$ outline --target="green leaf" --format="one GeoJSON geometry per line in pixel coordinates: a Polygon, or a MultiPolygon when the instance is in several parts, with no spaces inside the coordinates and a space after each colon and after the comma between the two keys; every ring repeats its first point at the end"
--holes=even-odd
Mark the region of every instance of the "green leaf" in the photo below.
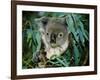
{"type": "MultiPolygon", "coordinates": [[[[62,57],[63,62],[67,65],[65,66],[69,66],[70,62],[70,59],[66,59],[65,57],[62,57]]],[[[70,58],[68,55],[67,58],[70,58]]]]}
{"type": "Polygon", "coordinates": [[[81,30],[79,28],[78,30],[79,34],[79,38],[83,46],[85,46],[84,43],[85,42],[83,34],[81,30]]]}
{"type": "Polygon", "coordinates": [[[32,49],[32,53],[35,53],[36,52],[36,48],[33,44],[32,49]]]}
{"type": "Polygon", "coordinates": [[[80,20],[79,22],[79,26],[81,30],[81,32],[82,32],[84,37],[88,40],[89,39],[87,34],[89,33],[84,29],[84,25],[80,20]]]}
{"type": "Polygon", "coordinates": [[[73,34],[76,41],[79,42],[75,29],[75,25],[73,21],[72,17],[69,13],[66,18],[66,22],[68,25],[68,30],[73,34]]]}
{"type": "Polygon", "coordinates": [[[87,30],[85,30],[84,37],[87,39],[85,40],[89,40],[89,34],[87,30]]]}
{"type": "Polygon", "coordinates": [[[29,48],[31,48],[32,43],[32,39],[30,39],[29,44],[29,48]]]}
{"type": "Polygon", "coordinates": [[[65,57],[67,58],[65,58],[68,64],[70,62],[71,54],[69,50],[70,49],[68,49],[65,54],[66,56],[65,57]]]}
{"type": "Polygon", "coordinates": [[[80,60],[80,54],[78,49],[76,45],[75,44],[73,45],[74,49],[74,54],[75,64],[78,65],[80,60]]]}
{"type": "Polygon", "coordinates": [[[37,32],[36,35],[37,46],[37,50],[40,50],[41,46],[41,36],[40,32],[37,32]]]}
{"type": "Polygon", "coordinates": [[[28,43],[31,37],[32,39],[32,35],[33,33],[31,29],[27,29],[27,41],[28,43]]]}
{"type": "Polygon", "coordinates": [[[60,63],[65,67],[69,66],[65,64],[60,58],[56,57],[57,61],[60,63]]]}

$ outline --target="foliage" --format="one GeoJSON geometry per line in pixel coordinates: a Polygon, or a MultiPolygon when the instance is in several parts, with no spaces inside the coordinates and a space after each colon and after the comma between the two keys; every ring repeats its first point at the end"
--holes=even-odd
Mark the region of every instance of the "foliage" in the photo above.
{"type": "Polygon", "coordinates": [[[40,50],[41,46],[41,40],[40,31],[39,33],[38,28],[34,21],[35,18],[39,18],[43,16],[54,17],[65,17],[66,19],[66,23],[68,26],[68,30],[70,33],[70,45],[69,47],[64,54],[58,57],[57,57],[53,60],[47,60],[47,62],[46,63],[52,67],[59,67],[76,66],[82,66],[89,65],[89,56],[88,58],[89,54],[89,14],[70,13],[47,12],[37,12],[23,11],[22,14],[23,12],[22,23],[22,46],[23,50],[22,57],[22,67],[23,69],[34,68],[38,67],[37,63],[35,63],[32,61],[32,57],[34,53],[38,50],[40,50]]]}

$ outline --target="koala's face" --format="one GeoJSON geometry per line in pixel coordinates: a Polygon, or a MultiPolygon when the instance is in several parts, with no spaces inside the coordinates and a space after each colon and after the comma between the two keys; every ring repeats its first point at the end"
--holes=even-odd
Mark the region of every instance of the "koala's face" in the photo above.
{"type": "Polygon", "coordinates": [[[41,18],[40,21],[40,25],[38,22],[40,29],[41,27],[44,28],[44,32],[45,30],[44,35],[47,37],[45,37],[48,44],[53,48],[59,47],[64,44],[68,36],[67,25],[65,23],[65,19],[63,18],[41,18]]]}
{"type": "Polygon", "coordinates": [[[48,22],[45,28],[46,30],[46,34],[45,32],[46,38],[46,39],[49,45],[54,48],[57,47],[59,47],[64,44],[67,38],[67,32],[66,25],[62,24],[62,23],[51,20],[51,21],[48,22]]]}

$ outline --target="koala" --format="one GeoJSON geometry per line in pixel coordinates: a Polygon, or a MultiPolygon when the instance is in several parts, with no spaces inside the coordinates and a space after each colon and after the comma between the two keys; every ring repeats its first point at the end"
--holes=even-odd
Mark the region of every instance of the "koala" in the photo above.
{"type": "MultiPolygon", "coordinates": [[[[35,19],[35,21],[41,34],[42,38],[42,42],[44,45],[44,50],[46,54],[45,53],[45,57],[48,59],[51,59],[52,57],[52,60],[54,55],[59,56],[64,53],[67,49],[69,44],[69,38],[68,25],[66,23],[66,18],[62,18],[48,17],[40,17],[42,18],[35,19]]],[[[37,55],[40,54],[42,53],[37,53],[37,55]]]]}

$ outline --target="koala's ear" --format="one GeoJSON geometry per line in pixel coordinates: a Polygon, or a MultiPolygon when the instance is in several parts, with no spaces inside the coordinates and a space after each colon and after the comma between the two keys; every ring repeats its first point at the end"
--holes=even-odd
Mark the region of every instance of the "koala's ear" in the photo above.
{"type": "Polygon", "coordinates": [[[64,23],[66,22],[66,18],[64,16],[62,19],[61,17],[61,22],[64,23]]]}
{"type": "Polygon", "coordinates": [[[50,18],[46,17],[40,17],[42,18],[35,19],[35,22],[38,24],[42,24],[40,25],[44,26],[48,23],[48,19],[50,18]]]}
{"type": "Polygon", "coordinates": [[[43,25],[43,26],[47,25],[49,18],[47,17],[43,17],[42,16],[41,21],[43,25]]]}
{"type": "Polygon", "coordinates": [[[60,22],[65,25],[68,26],[67,21],[67,17],[64,17],[60,19],[60,22]]]}
{"type": "Polygon", "coordinates": [[[60,23],[65,24],[66,24],[66,17],[63,17],[58,19],[60,23]]]}

